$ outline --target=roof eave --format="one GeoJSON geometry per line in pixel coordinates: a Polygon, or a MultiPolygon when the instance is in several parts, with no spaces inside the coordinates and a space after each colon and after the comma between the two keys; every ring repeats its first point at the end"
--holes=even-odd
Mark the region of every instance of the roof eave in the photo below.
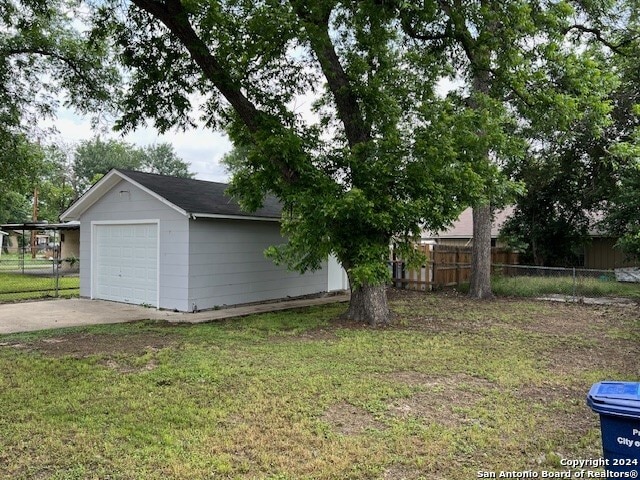
{"type": "Polygon", "coordinates": [[[217,219],[249,220],[257,221],[280,222],[282,218],[278,217],[262,217],[258,216],[238,215],[219,214],[201,213],[193,213],[189,216],[194,219],[200,218],[217,219]]]}

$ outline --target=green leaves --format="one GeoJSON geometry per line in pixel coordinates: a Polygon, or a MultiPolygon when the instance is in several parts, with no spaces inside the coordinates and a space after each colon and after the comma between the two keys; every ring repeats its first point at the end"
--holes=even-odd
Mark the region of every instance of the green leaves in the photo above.
{"type": "Polygon", "coordinates": [[[144,147],[138,147],[123,141],[112,139],[104,140],[97,137],[91,140],[82,141],[75,149],[72,169],[81,184],[79,188],[81,193],[93,183],[96,175],[103,175],[113,168],[132,170],[139,170],[158,174],[189,178],[194,176],[189,171],[189,166],[177,156],[171,144],[167,143],[154,144],[144,147]]]}
{"type": "Polygon", "coordinates": [[[79,6],[71,2],[59,0],[49,2],[16,0],[8,3],[6,12],[0,19],[0,83],[0,125],[11,124],[13,128],[26,127],[20,120],[30,121],[42,115],[51,115],[59,100],[58,93],[66,93],[65,103],[74,106],[79,112],[95,114],[113,108],[114,91],[119,79],[118,72],[109,61],[109,52],[105,43],[96,39],[87,39],[70,20],[79,13],[79,6]],[[10,114],[12,110],[20,114],[10,114]]]}
{"type": "MultiPolygon", "coordinates": [[[[634,259],[640,259],[640,158],[637,145],[633,151],[633,157],[626,162],[619,171],[619,179],[617,189],[612,196],[606,206],[606,214],[603,224],[607,231],[619,238],[617,244],[628,256],[634,259]]],[[[617,152],[631,153],[628,148],[617,152]]]]}
{"type": "Polygon", "coordinates": [[[167,2],[135,0],[128,10],[118,10],[116,1],[103,3],[98,25],[114,39],[131,80],[118,127],[126,131],[150,119],[160,130],[191,125],[199,117],[210,127],[226,129],[238,150],[226,160],[234,176],[229,192],[249,211],[258,208],[267,194],[278,196],[284,207],[282,229],[288,243],[269,249],[267,255],[299,271],[318,268],[329,253],[337,255],[355,285],[384,282],[388,274],[387,261],[389,241],[410,242],[425,228],[436,230],[448,225],[468,205],[480,202],[505,203],[525,189],[517,172],[528,152],[541,150],[540,145],[553,144],[552,151],[570,143],[579,129],[602,135],[610,125],[611,103],[606,94],[617,80],[601,66],[599,49],[575,48],[566,38],[576,18],[589,20],[598,2],[463,2],[451,10],[446,2],[374,2],[246,0],[167,2]],[[436,88],[445,75],[462,83],[446,95],[436,88]],[[516,182],[502,171],[507,165],[516,182]]]}
{"type": "MultiPolygon", "coordinates": [[[[38,144],[47,133],[37,128],[40,120],[54,116],[56,108],[61,104],[73,107],[76,111],[97,117],[113,110],[120,74],[110,61],[109,51],[105,42],[95,38],[88,38],[73,19],[82,15],[80,5],[76,2],[61,0],[44,1],[36,0],[1,0],[0,5],[0,146],[0,203],[11,202],[14,206],[0,215],[4,220],[23,221],[31,217],[24,212],[25,195],[32,192],[43,173],[44,151],[38,144]]],[[[61,190],[51,194],[59,199],[65,197],[66,193],[61,190]]]]}

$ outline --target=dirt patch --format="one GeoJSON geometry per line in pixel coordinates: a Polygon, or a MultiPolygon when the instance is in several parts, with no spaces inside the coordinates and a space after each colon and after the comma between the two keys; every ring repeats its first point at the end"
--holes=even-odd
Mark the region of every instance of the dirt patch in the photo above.
{"type": "Polygon", "coordinates": [[[368,430],[373,429],[381,430],[385,428],[383,424],[375,419],[373,415],[366,411],[360,408],[345,402],[341,402],[330,407],[321,418],[321,420],[331,425],[334,430],[343,435],[354,435],[361,434],[368,430]]]}
{"type": "Polygon", "coordinates": [[[488,389],[495,388],[494,384],[484,379],[474,377],[464,374],[460,374],[444,377],[435,377],[416,372],[397,372],[389,375],[389,379],[417,387],[423,387],[427,390],[416,393],[409,397],[394,400],[388,407],[388,411],[392,415],[404,418],[414,417],[425,420],[429,423],[435,423],[450,427],[457,427],[469,423],[470,419],[466,418],[463,410],[467,407],[471,407],[482,399],[488,389]]]}
{"type": "Polygon", "coordinates": [[[549,355],[548,360],[552,370],[571,376],[583,372],[592,371],[596,369],[604,371],[613,369],[619,372],[632,372],[636,377],[640,376],[640,364],[637,360],[640,356],[640,345],[632,341],[603,338],[595,345],[586,347],[574,346],[567,346],[555,350],[549,355]]]}
{"type": "MultiPolygon", "coordinates": [[[[530,409],[538,415],[537,428],[540,432],[547,432],[547,435],[562,435],[568,439],[584,438],[590,430],[598,429],[599,425],[598,415],[591,413],[586,406],[585,402],[588,391],[591,385],[577,383],[562,385],[546,385],[538,386],[532,385],[522,386],[513,390],[513,394],[526,402],[530,409]],[[551,408],[564,412],[564,414],[557,414],[550,417],[536,413],[549,410],[551,408]]],[[[538,463],[544,464],[544,453],[538,463]]]]}
{"type": "Polygon", "coordinates": [[[579,403],[581,406],[586,399],[589,386],[578,384],[570,384],[566,385],[531,385],[521,386],[513,389],[511,393],[532,405],[535,404],[546,405],[558,402],[565,402],[568,404],[574,404],[579,403]]]}
{"type": "Polygon", "coordinates": [[[425,294],[424,292],[389,289],[388,294],[392,308],[399,312],[402,323],[396,326],[403,328],[412,328],[434,332],[477,332],[494,326],[515,328],[526,331],[557,336],[571,335],[600,334],[604,335],[616,327],[624,328],[631,321],[638,318],[640,308],[627,305],[593,305],[570,303],[546,302],[542,300],[502,298],[486,301],[473,300],[454,291],[425,294]],[[507,317],[504,312],[509,312],[507,317]]]}
{"type": "Polygon", "coordinates": [[[7,348],[24,349],[28,348],[28,345],[23,343],[13,342],[3,342],[1,343],[0,344],[0,348],[7,348]]]}
{"type": "Polygon", "coordinates": [[[79,333],[45,339],[32,343],[27,344],[28,349],[41,352],[45,355],[56,357],[70,356],[76,358],[83,358],[95,355],[106,355],[110,356],[121,355],[142,355],[149,352],[153,352],[166,347],[175,346],[178,342],[175,337],[168,335],[161,335],[149,333],[143,333],[124,336],[104,334],[85,334],[79,333]]]}
{"type": "Polygon", "coordinates": [[[639,310],[628,306],[594,306],[582,304],[563,304],[551,302],[542,304],[545,308],[541,311],[533,313],[528,319],[518,322],[517,327],[524,330],[553,335],[582,335],[590,333],[594,335],[603,334],[616,327],[622,327],[630,320],[637,317],[639,310]]]}

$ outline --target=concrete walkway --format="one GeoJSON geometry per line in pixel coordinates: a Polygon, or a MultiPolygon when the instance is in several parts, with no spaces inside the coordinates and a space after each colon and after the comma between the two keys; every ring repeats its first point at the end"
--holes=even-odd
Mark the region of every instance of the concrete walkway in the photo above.
{"type": "Polygon", "coordinates": [[[191,313],[186,313],[152,309],[139,306],[99,300],[79,299],[60,299],[6,304],[0,305],[0,334],[4,334],[33,331],[56,328],[130,322],[150,319],[179,323],[201,323],[217,320],[309,306],[349,301],[349,294],[341,294],[315,298],[300,299],[235,307],[191,313]]]}

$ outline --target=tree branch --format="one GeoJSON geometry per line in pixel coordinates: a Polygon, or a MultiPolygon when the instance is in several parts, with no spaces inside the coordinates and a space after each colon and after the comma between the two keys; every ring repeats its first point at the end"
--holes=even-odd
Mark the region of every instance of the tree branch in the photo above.
{"type": "Polygon", "coordinates": [[[451,24],[452,23],[448,22],[444,32],[436,34],[422,34],[418,33],[414,26],[410,22],[408,18],[404,17],[401,21],[401,23],[403,30],[409,37],[417,40],[426,41],[433,41],[442,40],[453,39],[453,32],[451,29],[451,24]]]}
{"type": "MultiPolygon", "coordinates": [[[[186,48],[194,62],[199,66],[205,76],[220,92],[231,105],[251,134],[257,134],[265,124],[266,114],[260,110],[242,93],[240,83],[234,80],[225,68],[195,31],[190,22],[186,11],[180,0],[166,0],[162,2],[151,0],[131,0],[133,4],[160,20],[181,43],[186,48]]],[[[280,171],[283,180],[289,183],[296,183],[300,178],[299,172],[280,158],[273,157],[268,160],[280,171]]]]}
{"type": "Polygon", "coordinates": [[[574,24],[562,30],[563,33],[566,34],[573,30],[577,30],[583,33],[588,33],[593,35],[599,42],[607,47],[612,51],[617,54],[624,56],[629,56],[622,48],[632,42],[632,39],[626,40],[617,44],[611,42],[605,38],[603,33],[601,29],[586,26],[581,24],[574,24]]]}
{"type": "Polygon", "coordinates": [[[326,11],[324,15],[314,15],[309,10],[309,6],[301,2],[293,1],[292,5],[296,14],[302,21],[308,34],[311,46],[317,57],[326,80],[335,100],[338,116],[343,124],[348,143],[350,147],[369,141],[371,137],[370,129],[366,124],[358,102],[358,98],[353,90],[349,79],[341,64],[329,35],[329,16],[326,11]]]}
{"type": "Polygon", "coordinates": [[[211,52],[208,47],[195,31],[189,21],[186,10],[179,0],[168,0],[161,2],[150,0],[132,0],[133,4],[142,9],[161,21],[181,42],[189,52],[192,58],[201,69],[207,79],[211,81],[231,105],[250,132],[255,133],[258,129],[258,121],[260,117],[260,112],[256,107],[241,91],[239,84],[233,80],[228,72],[211,52]]]}
{"type": "Polygon", "coordinates": [[[82,79],[83,83],[97,92],[98,90],[94,89],[94,81],[86,76],[82,68],[74,60],[56,52],[41,48],[22,47],[18,48],[11,48],[0,50],[0,57],[7,57],[15,55],[37,55],[49,57],[60,61],[68,66],[78,78],[82,79]]]}
{"type": "Polygon", "coordinates": [[[475,41],[464,24],[464,22],[460,22],[459,16],[456,14],[456,10],[460,11],[462,7],[457,1],[454,9],[446,0],[438,0],[438,3],[443,11],[446,13],[450,20],[453,30],[452,34],[454,39],[455,39],[459,42],[472,65],[476,66],[476,56],[475,54],[477,45],[475,41]]]}

